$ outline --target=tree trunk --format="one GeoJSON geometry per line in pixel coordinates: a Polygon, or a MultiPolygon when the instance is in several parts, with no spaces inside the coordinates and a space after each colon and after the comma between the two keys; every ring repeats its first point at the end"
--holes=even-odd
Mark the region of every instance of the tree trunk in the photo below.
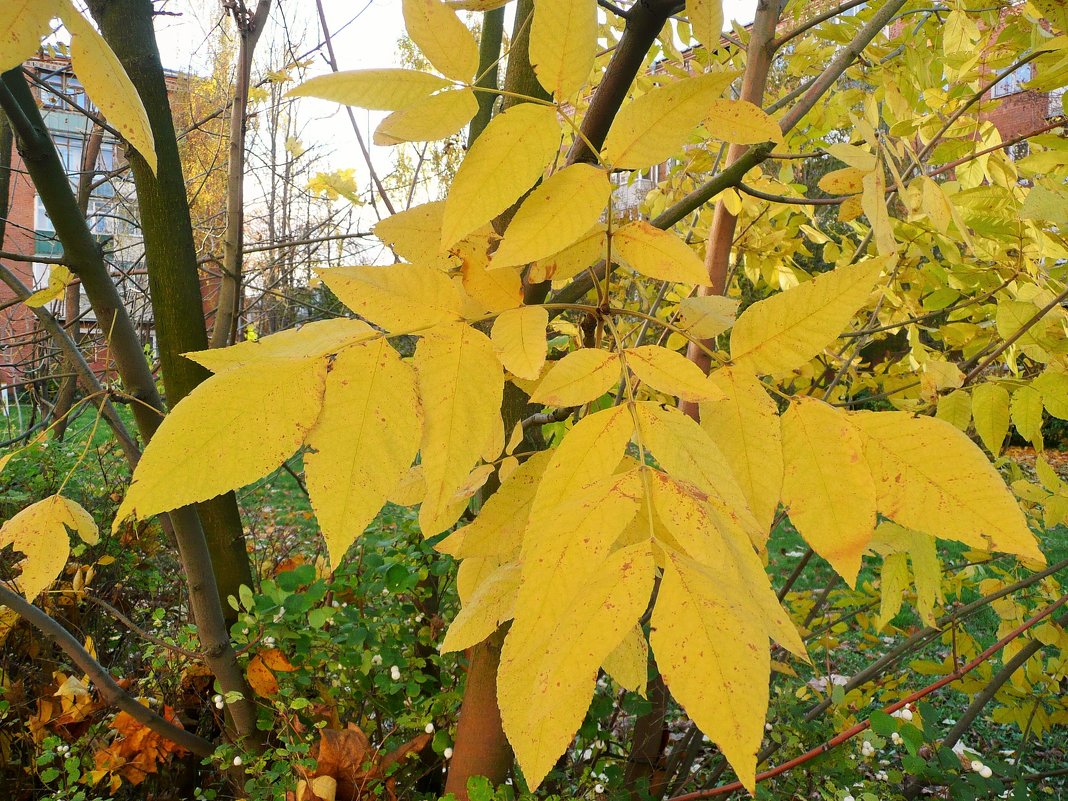
{"type": "MultiPolygon", "coordinates": [[[[130,76],[146,108],[155,138],[158,166],[156,175],[136,151],[128,150],[135,181],[148,267],[149,288],[158,342],[161,371],[168,403],[173,406],[210,375],[204,368],[180,354],[208,348],[196,252],[177,140],[153,25],[152,0],[91,0],[88,5],[102,32],[130,76]]],[[[237,596],[240,585],[252,586],[252,573],[235,495],[231,493],[197,505],[208,543],[222,610],[231,624],[237,615],[226,602],[227,596],[237,596]]]]}

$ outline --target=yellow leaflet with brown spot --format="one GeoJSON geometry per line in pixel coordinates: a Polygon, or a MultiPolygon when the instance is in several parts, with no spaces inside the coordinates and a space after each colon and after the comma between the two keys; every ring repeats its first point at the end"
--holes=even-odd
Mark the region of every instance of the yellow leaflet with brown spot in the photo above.
{"type": "Polygon", "coordinates": [[[740,524],[754,543],[763,543],[766,536],[755,519],[726,459],[705,430],[691,418],[675,408],[667,408],[652,402],[633,403],[639,431],[639,441],[646,450],[651,452],[663,470],[674,478],[691,483],[739,520],[740,524]]]}
{"type": "Polygon", "coordinates": [[[305,457],[305,473],[311,502],[327,545],[332,567],[336,570],[347,549],[379,512],[388,497],[409,471],[420,445],[422,418],[414,371],[383,337],[364,345],[358,345],[341,352],[330,365],[321,415],[306,439],[310,451],[305,457]]]}
{"type": "Polygon", "coordinates": [[[825,192],[835,195],[846,195],[859,194],[863,189],[863,179],[868,173],[853,167],[847,167],[826,173],[818,182],[818,187],[825,192]]]}
{"type": "Polygon", "coordinates": [[[480,459],[484,448],[494,435],[494,429],[501,427],[500,410],[504,380],[503,372],[489,338],[466,324],[435,326],[417,345],[414,360],[425,418],[421,451],[427,492],[421,506],[419,520],[424,536],[432,536],[444,530],[456,520],[463,507],[453,503],[453,497],[480,459]]]}
{"type": "Polygon", "coordinates": [[[615,253],[632,268],[639,273],[658,280],[706,286],[711,283],[703,262],[685,242],[670,232],[658,229],[643,221],[637,221],[624,225],[612,235],[612,243],[615,253]]]}
{"type": "Polygon", "coordinates": [[[559,252],[544,258],[531,265],[528,275],[529,282],[536,283],[549,280],[558,282],[567,280],[593,266],[605,257],[607,227],[602,223],[598,223],[578,240],[559,252]]]}
{"type": "Polygon", "coordinates": [[[437,91],[450,85],[450,82],[438,76],[416,70],[387,68],[345,71],[314,77],[287,92],[288,97],[311,97],[372,110],[397,111],[417,103],[437,91]]]}
{"type": "Polygon", "coordinates": [[[36,54],[43,40],[51,31],[50,23],[53,17],[59,16],[61,4],[58,0],[5,0],[0,6],[0,72],[4,72],[20,66],[36,54]]]}
{"type": "Polygon", "coordinates": [[[204,381],[170,411],[143,452],[126,495],[116,515],[115,527],[132,515],[141,519],[208,499],[249,484],[272,472],[296,451],[319,416],[323,398],[327,368],[326,357],[314,359],[269,359],[222,372],[204,381]],[[174,478],[175,465],[200,464],[211,468],[183,471],[181,481],[174,478]]]}
{"type": "Polygon", "coordinates": [[[465,291],[479,309],[479,316],[488,312],[499,312],[510,309],[514,309],[522,304],[522,278],[519,268],[512,267],[497,269],[488,269],[488,261],[478,258],[464,259],[461,271],[463,287],[465,291]]]}
{"type": "Polygon", "coordinates": [[[690,23],[693,33],[697,40],[707,48],[710,53],[719,47],[722,36],[723,17],[722,0],[686,0],[685,6],[686,16],[690,23]]]}
{"type": "Polygon", "coordinates": [[[532,192],[522,204],[506,230],[499,247],[493,257],[493,266],[500,267],[522,265],[556,253],[578,240],[597,223],[608,202],[612,188],[607,172],[590,164],[579,163],[568,166],[555,173],[532,192]]]}
{"type": "Polygon", "coordinates": [[[529,58],[540,84],[559,102],[567,101],[587,84],[598,49],[597,35],[598,31],[596,0],[538,0],[534,5],[529,44],[529,58]]]}
{"type": "Polygon", "coordinates": [[[759,612],[740,600],[745,597],[741,577],[734,572],[700,564],[681,555],[669,552],[652,617],[650,644],[665,684],[696,725],[718,746],[749,793],[755,793],[756,753],[762,740],[767,709],[770,660],[768,636],[760,622],[759,612]]]}
{"type": "Polygon", "coordinates": [[[738,366],[759,374],[780,375],[803,366],[836,339],[852,318],[867,302],[887,260],[878,258],[822,274],[810,281],[752,305],[739,317],[732,330],[730,346],[732,359],[738,366]]]}
{"type": "Polygon", "coordinates": [[[621,376],[619,358],[617,354],[594,348],[583,348],[569,354],[553,365],[531,396],[531,402],[562,407],[576,406],[597,399],[619,383],[621,376]]]}
{"type": "Polygon", "coordinates": [[[546,329],[548,325],[548,312],[543,306],[528,306],[506,311],[499,315],[492,328],[491,339],[504,367],[511,373],[522,378],[533,380],[538,378],[545,363],[547,351],[546,329]]]}
{"type": "Polygon", "coordinates": [[[461,610],[454,619],[439,649],[443,653],[463,650],[478,644],[494,633],[501,624],[513,617],[520,577],[520,567],[516,562],[500,566],[480,581],[472,594],[463,604],[461,610]]]}
{"type": "Polygon", "coordinates": [[[137,91],[122,65],[110,47],[96,30],[69,1],[59,3],[58,12],[71,36],[71,54],[72,66],[88,95],[100,109],[106,119],[141,156],[153,172],[158,168],[154,135],[145,108],[137,91]]]}
{"type": "Polygon", "coordinates": [[[533,510],[541,510],[549,508],[597,481],[611,475],[623,460],[626,447],[634,431],[632,414],[627,406],[617,406],[585,416],[566,434],[560,446],[554,450],[537,490],[533,510]]]}
{"type": "Polygon", "coordinates": [[[253,341],[244,341],[229,347],[186,353],[182,355],[215,373],[219,373],[271,359],[291,359],[316,358],[335,353],[351,345],[380,335],[362,321],[343,318],[336,318],[307,323],[297,328],[288,329],[253,341]]]}
{"type": "Polygon", "coordinates": [[[518,557],[523,533],[526,527],[540,479],[553,456],[554,451],[538,451],[524,461],[486,502],[473,522],[457,530],[436,546],[439,551],[464,560],[474,557],[498,557],[507,562],[518,557]]]}
{"type": "Polygon", "coordinates": [[[525,613],[522,593],[528,584],[522,582],[515,617],[504,644],[498,676],[497,694],[503,726],[530,787],[535,789],[567,748],[587,712],[595,689],[598,669],[647,609],[655,570],[649,546],[647,542],[619,550],[596,564],[595,569],[581,584],[569,583],[566,594],[552,585],[541,587],[541,593],[557,597],[553,616],[535,617],[525,613]]]}
{"type": "Polygon", "coordinates": [[[944,539],[954,539],[976,548],[1015,554],[1040,562],[1045,560],[1019,506],[999,475],[983,454],[966,435],[948,423],[931,417],[916,417],[904,412],[857,412],[850,417],[863,436],[864,453],[875,479],[878,511],[900,525],[944,539]]]}
{"type": "Polygon", "coordinates": [[[347,307],[362,317],[392,333],[415,331],[442,323],[457,321],[462,317],[462,297],[448,277],[436,269],[414,264],[396,264],[388,266],[358,266],[323,269],[317,271],[327,285],[347,307]]]}
{"type": "Polygon", "coordinates": [[[755,610],[769,637],[800,658],[807,659],[806,649],[795,626],[777,598],[763,564],[753,547],[745,530],[730,513],[720,510],[693,486],[681,483],[658,471],[650,471],[648,478],[656,519],[661,525],[656,537],[661,540],[661,530],[670,534],[671,540],[660,541],[668,551],[676,550],[699,563],[717,569],[726,570],[740,577],[743,589],[737,598],[755,610]]]}
{"type": "Polygon", "coordinates": [[[742,145],[769,142],[781,143],[783,139],[782,131],[778,123],[768,114],[752,103],[744,100],[730,100],[723,98],[717,98],[711,102],[705,125],[710,135],[714,138],[734,144],[742,145]]]}
{"type": "Polygon", "coordinates": [[[10,545],[14,550],[23,554],[24,558],[16,566],[22,570],[15,583],[26,599],[32,601],[61,574],[70,554],[68,529],[75,532],[87,544],[96,544],[99,540],[98,529],[91,515],[77,503],[59,495],[53,495],[18,512],[0,527],[0,551],[10,545]]]}
{"type": "Polygon", "coordinates": [[[526,103],[514,106],[494,117],[473,144],[457,171],[445,203],[440,235],[442,247],[450,247],[470,232],[487,223],[506,210],[536,182],[559,151],[561,136],[560,125],[555,107],[526,103]]]}
{"type": "Polygon", "coordinates": [[[447,77],[457,81],[468,82],[474,78],[478,67],[478,45],[474,37],[452,9],[439,0],[402,0],[402,11],[408,35],[435,68],[447,77]]]}
{"type": "Polygon", "coordinates": [[[615,648],[603,661],[602,668],[619,686],[645,698],[649,666],[649,653],[648,644],[641,626],[637,625],[629,631],[615,648]]]}
{"type": "Polygon", "coordinates": [[[721,397],[721,390],[710,383],[707,377],[697,365],[682,355],[665,347],[648,345],[635,348],[628,348],[623,351],[623,357],[628,367],[640,381],[659,391],[679,398],[686,401],[694,402],[721,397]]]}
{"type": "Polygon", "coordinates": [[[623,106],[617,115],[606,137],[602,150],[604,160],[614,168],[629,169],[643,169],[662,162],[681,151],[693,130],[705,116],[712,100],[720,96],[738,73],[725,71],[708,73],[690,78],[685,78],[652,90],[623,106]]]}
{"type": "Polygon", "coordinates": [[[460,131],[474,116],[479,109],[473,90],[461,89],[440,92],[392,113],[380,122],[374,131],[373,140],[374,144],[382,146],[401,144],[405,142],[426,142],[444,139],[460,131]]]}
{"type": "Polygon", "coordinates": [[[705,401],[701,406],[700,424],[721,451],[747,500],[766,541],[778,507],[782,487],[783,465],[782,440],[777,408],[759,381],[751,373],[728,367],[713,372],[708,379],[723,392],[723,398],[705,401]]]}
{"type": "Polygon", "coordinates": [[[828,561],[850,586],[854,586],[862,559],[876,525],[876,490],[870,469],[864,455],[861,436],[846,413],[816,399],[797,398],[782,418],[782,446],[784,458],[782,502],[788,508],[791,521],[813,550],[828,561]]]}

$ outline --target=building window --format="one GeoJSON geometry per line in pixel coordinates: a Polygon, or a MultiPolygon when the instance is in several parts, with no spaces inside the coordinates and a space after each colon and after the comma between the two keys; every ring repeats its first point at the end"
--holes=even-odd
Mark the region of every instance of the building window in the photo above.
{"type": "Polygon", "coordinates": [[[1023,84],[1032,79],[1033,75],[1033,65],[1029,63],[1019,67],[1011,73],[1007,75],[994,85],[991,92],[993,98],[1003,97],[1023,91],[1023,84]]]}
{"type": "Polygon", "coordinates": [[[41,101],[44,108],[65,111],[73,110],[77,107],[88,110],[92,108],[81,83],[71,72],[41,70],[38,75],[41,80],[48,88],[41,88],[41,101]]]}

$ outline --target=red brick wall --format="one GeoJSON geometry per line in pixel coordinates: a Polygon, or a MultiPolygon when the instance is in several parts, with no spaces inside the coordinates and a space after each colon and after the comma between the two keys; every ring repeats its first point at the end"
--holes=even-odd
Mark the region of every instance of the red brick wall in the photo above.
{"type": "MultiPolygon", "coordinates": [[[[16,149],[12,156],[12,175],[7,218],[1,250],[8,252],[30,255],[34,253],[35,192],[16,149]]],[[[31,311],[20,302],[0,310],[0,382],[9,383],[21,381],[23,377],[21,370],[13,365],[28,357],[24,344],[36,329],[36,320],[31,311]]],[[[25,285],[33,286],[33,265],[28,262],[3,260],[3,264],[20,278],[25,285]]],[[[0,281],[0,307],[6,306],[14,297],[14,293],[0,281]]]]}

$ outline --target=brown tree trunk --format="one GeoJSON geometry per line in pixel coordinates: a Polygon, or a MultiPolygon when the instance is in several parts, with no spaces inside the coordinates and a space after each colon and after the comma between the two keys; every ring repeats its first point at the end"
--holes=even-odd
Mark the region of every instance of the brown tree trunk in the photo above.
{"type": "MultiPolygon", "coordinates": [[[[196,253],[181,163],[167,89],[153,27],[153,6],[151,0],[91,0],[88,5],[102,32],[130,76],[146,108],[155,137],[158,165],[156,174],[135,151],[128,151],[138,197],[148,270],[149,288],[158,343],[160,366],[168,403],[173,406],[210,375],[205,369],[181,354],[208,348],[196,253]]],[[[197,506],[208,544],[220,602],[228,623],[236,621],[236,613],[226,602],[227,596],[237,596],[241,585],[253,586],[252,573],[235,495],[230,493],[197,506]]]]}

